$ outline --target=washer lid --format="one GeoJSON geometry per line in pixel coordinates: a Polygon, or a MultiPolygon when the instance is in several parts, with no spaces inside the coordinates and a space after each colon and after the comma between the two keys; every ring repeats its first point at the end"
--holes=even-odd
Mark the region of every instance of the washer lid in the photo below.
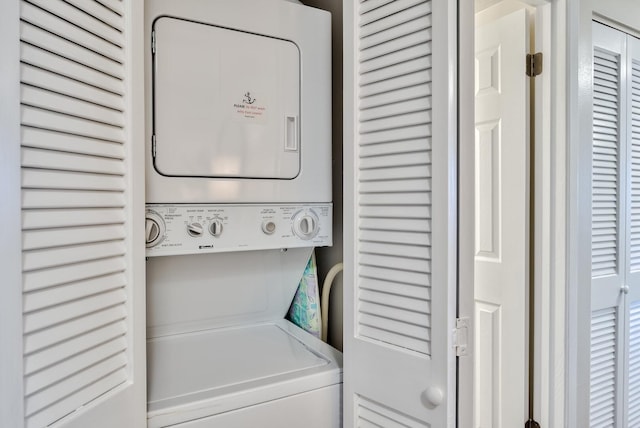
{"type": "Polygon", "coordinates": [[[156,338],[148,340],[148,365],[150,384],[148,391],[148,401],[154,408],[160,407],[162,402],[179,402],[178,398],[205,392],[208,397],[219,397],[232,392],[236,393],[262,387],[285,379],[295,379],[306,371],[331,364],[328,359],[313,351],[297,338],[276,324],[258,324],[225,329],[211,330],[156,338]]]}
{"type": "Polygon", "coordinates": [[[231,29],[169,17],[160,17],[154,23],[153,87],[154,167],[159,173],[167,176],[241,178],[294,179],[300,171],[300,52],[293,42],[231,29]]]}
{"type": "Polygon", "coordinates": [[[272,323],[247,325],[226,329],[218,329],[156,338],[147,340],[148,426],[152,428],[175,426],[189,420],[194,420],[307,392],[342,383],[342,353],[284,319],[272,323]]]}

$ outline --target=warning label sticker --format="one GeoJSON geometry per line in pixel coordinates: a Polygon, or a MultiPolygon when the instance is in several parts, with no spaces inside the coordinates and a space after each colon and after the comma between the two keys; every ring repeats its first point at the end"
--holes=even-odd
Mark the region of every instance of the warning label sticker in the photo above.
{"type": "Polygon", "coordinates": [[[264,121],[267,110],[266,104],[251,92],[246,90],[240,101],[233,103],[234,114],[233,114],[234,118],[238,119],[261,122],[264,121]]]}

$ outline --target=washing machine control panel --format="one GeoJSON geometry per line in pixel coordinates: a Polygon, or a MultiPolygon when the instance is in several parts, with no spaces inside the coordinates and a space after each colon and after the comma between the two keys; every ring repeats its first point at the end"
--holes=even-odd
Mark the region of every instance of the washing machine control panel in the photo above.
{"type": "Polygon", "coordinates": [[[315,247],[332,245],[332,204],[281,205],[218,205],[198,204],[191,205],[147,204],[145,226],[146,256],[184,255],[188,254],[294,248],[311,246],[315,247]]]}

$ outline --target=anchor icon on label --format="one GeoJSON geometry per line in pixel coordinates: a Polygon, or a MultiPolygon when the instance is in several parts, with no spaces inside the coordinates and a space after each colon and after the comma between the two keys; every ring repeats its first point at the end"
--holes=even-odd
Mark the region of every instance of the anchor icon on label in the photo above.
{"type": "Polygon", "coordinates": [[[248,92],[244,95],[243,102],[250,105],[252,104],[257,100],[254,98],[252,98],[250,92],[248,92]]]}

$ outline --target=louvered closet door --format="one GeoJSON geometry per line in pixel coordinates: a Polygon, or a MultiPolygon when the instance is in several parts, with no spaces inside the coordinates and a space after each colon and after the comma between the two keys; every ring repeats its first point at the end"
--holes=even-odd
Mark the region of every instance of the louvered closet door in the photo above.
{"type": "Polygon", "coordinates": [[[48,426],[69,427],[140,427],[146,424],[145,412],[144,357],[144,305],[134,287],[144,287],[144,280],[134,284],[137,271],[144,268],[138,243],[131,232],[135,214],[140,217],[142,201],[133,203],[132,180],[132,100],[129,88],[132,71],[130,57],[132,36],[128,31],[134,15],[131,3],[118,0],[32,0],[21,2],[21,58],[22,188],[25,427],[32,428],[48,426]],[[135,324],[134,310],[140,311],[135,324]]]}
{"type": "Polygon", "coordinates": [[[591,296],[592,307],[591,330],[590,427],[622,427],[623,377],[624,360],[623,356],[624,298],[621,288],[624,282],[625,261],[623,244],[626,212],[625,182],[626,142],[625,113],[626,95],[622,88],[621,76],[626,64],[625,51],[625,38],[623,34],[595,22],[593,28],[593,47],[594,69],[593,92],[592,190],[592,265],[591,296]]]}
{"type": "Polygon", "coordinates": [[[455,422],[455,358],[451,337],[455,312],[455,215],[456,137],[455,62],[456,2],[445,0],[366,0],[345,2],[344,16],[345,28],[345,136],[345,200],[353,204],[345,203],[345,353],[344,427],[444,427],[455,422]]]}
{"type": "Polygon", "coordinates": [[[626,365],[627,374],[623,377],[628,383],[626,391],[627,417],[627,428],[640,427],[640,40],[626,35],[628,56],[627,67],[627,83],[626,87],[627,99],[626,117],[627,147],[626,151],[627,181],[626,237],[625,241],[626,257],[626,279],[625,283],[629,288],[625,308],[627,314],[626,349],[627,360],[626,365]]]}

